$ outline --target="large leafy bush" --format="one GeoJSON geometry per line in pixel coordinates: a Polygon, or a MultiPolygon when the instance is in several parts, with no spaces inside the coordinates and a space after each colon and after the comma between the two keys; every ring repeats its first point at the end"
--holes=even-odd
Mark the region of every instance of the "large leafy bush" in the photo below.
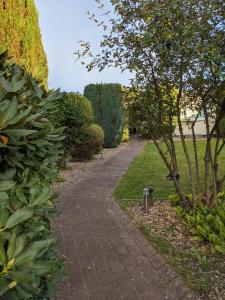
{"type": "Polygon", "coordinates": [[[59,99],[59,91],[47,92],[39,86],[32,76],[25,74],[21,67],[5,64],[5,54],[0,56],[0,298],[4,300],[25,299],[49,299],[54,277],[62,265],[57,259],[55,244],[51,231],[50,220],[54,207],[54,198],[49,183],[57,174],[57,161],[61,158],[63,151],[61,143],[63,128],[56,129],[49,120],[52,116],[54,109],[54,100],[59,99]]]}
{"type": "Polygon", "coordinates": [[[85,160],[92,159],[94,155],[95,154],[100,152],[104,143],[104,133],[102,129],[99,125],[95,124],[92,124],[92,125],[82,128],[79,132],[77,136],[74,140],[74,144],[71,148],[71,152],[70,152],[72,156],[75,160],[85,160]]]}
{"type": "Polygon", "coordinates": [[[105,136],[105,147],[116,147],[120,143],[122,139],[125,120],[123,102],[123,90],[121,84],[91,84],[85,87],[84,95],[90,100],[93,106],[94,111],[95,123],[99,124],[103,129],[105,136]]]}

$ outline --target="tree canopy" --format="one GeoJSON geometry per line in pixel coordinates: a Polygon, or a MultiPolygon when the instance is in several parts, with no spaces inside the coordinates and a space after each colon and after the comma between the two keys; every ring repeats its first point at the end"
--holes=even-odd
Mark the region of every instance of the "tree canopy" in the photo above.
{"type": "MultiPolygon", "coordinates": [[[[174,180],[176,190],[185,205],[195,206],[197,199],[201,200],[211,206],[216,200],[217,195],[225,178],[218,178],[218,162],[217,158],[224,146],[224,141],[220,139],[219,126],[225,115],[225,31],[225,3],[221,0],[149,0],[145,1],[139,0],[111,0],[116,14],[112,17],[106,12],[110,24],[103,37],[101,44],[101,52],[96,55],[91,54],[91,60],[86,64],[89,70],[97,66],[102,71],[105,67],[114,66],[120,66],[122,70],[129,69],[135,74],[132,84],[133,88],[141,92],[143,99],[149,98],[148,104],[152,126],[151,136],[174,180]],[[204,191],[199,191],[199,176],[198,157],[194,127],[197,120],[192,121],[191,125],[193,136],[193,146],[195,150],[195,163],[192,162],[186,145],[181,118],[182,114],[187,108],[196,111],[196,120],[200,113],[204,112],[207,136],[207,140],[204,159],[205,163],[205,180],[204,191]],[[188,165],[192,194],[191,198],[186,196],[179,181],[179,167],[177,163],[176,153],[172,131],[174,118],[176,118],[185,155],[188,165]],[[167,155],[162,151],[158,139],[154,132],[156,125],[163,134],[163,140],[167,146],[167,155]],[[213,134],[217,134],[216,150],[212,151],[211,142],[213,134]],[[171,130],[162,130],[165,126],[171,130]],[[173,94],[176,90],[175,100],[173,94]]],[[[82,42],[83,51],[77,55],[84,57],[91,53],[89,43],[82,42]]],[[[104,7],[100,0],[96,0],[100,8],[104,7]]],[[[97,24],[101,26],[101,21],[97,24]]]]}

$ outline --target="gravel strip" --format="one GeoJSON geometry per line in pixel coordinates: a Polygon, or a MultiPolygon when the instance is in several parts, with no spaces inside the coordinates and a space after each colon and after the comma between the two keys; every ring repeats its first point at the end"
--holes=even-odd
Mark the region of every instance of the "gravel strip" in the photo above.
{"type": "Polygon", "coordinates": [[[89,161],[77,162],[68,161],[67,164],[67,169],[64,169],[60,171],[57,181],[53,182],[52,185],[55,192],[58,192],[68,184],[72,182],[77,182],[77,181],[82,173],[95,164],[100,160],[104,160],[108,158],[119,151],[123,148],[127,146],[127,143],[122,143],[116,148],[111,148],[103,149],[103,151],[99,154],[95,155],[93,159],[89,161]]]}

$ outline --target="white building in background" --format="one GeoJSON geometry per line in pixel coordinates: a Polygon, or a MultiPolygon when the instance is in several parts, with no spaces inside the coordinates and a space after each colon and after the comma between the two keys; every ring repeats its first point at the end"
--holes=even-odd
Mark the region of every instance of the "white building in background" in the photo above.
{"type": "MultiPolygon", "coordinates": [[[[195,121],[197,114],[194,112],[190,110],[188,110],[183,114],[182,119],[181,118],[183,128],[183,132],[185,136],[192,136],[192,131],[191,127],[193,122],[195,121]]],[[[207,132],[206,131],[206,125],[204,113],[202,113],[204,112],[200,113],[197,119],[194,127],[195,135],[198,136],[206,136],[207,132]]],[[[177,126],[174,132],[175,136],[180,136],[180,134],[178,126],[177,126]]],[[[210,123],[210,130],[214,124],[214,120],[211,120],[210,123]]]]}

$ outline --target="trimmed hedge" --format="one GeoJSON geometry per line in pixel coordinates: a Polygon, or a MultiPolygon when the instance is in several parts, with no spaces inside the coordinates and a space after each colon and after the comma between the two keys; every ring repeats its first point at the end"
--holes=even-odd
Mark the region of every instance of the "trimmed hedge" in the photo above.
{"type": "Polygon", "coordinates": [[[99,124],[103,129],[105,138],[104,147],[115,147],[121,142],[123,134],[124,124],[124,118],[123,95],[123,90],[121,84],[91,84],[85,87],[84,94],[91,102],[93,106],[95,123],[99,124]]]}
{"type": "Polygon", "coordinates": [[[47,87],[48,75],[47,59],[43,47],[38,21],[38,15],[34,0],[0,0],[0,53],[1,53],[8,49],[9,56],[13,58],[10,60],[23,66],[27,72],[32,74],[33,76],[47,87]]]}
{"type": "Polygon", "coordinates": [[[63,152],[62,142],[63,138],[63,128],[56,129],[49,120],[53,115],[55,107],[55,101],[59,99],[60,95],[58,91],[47,92],[41,88],[33,78],[25,73],[21,67],[5,64],[6,55],[0,55],[0,296],[1,300],[50,299],[54,281],[61,268],[61,263],[57,260],[56,243],[52,236],[50,220],[54,211],[54,195],[49,182],[58,175],[57,161],[61,159],[63,152]]]}

